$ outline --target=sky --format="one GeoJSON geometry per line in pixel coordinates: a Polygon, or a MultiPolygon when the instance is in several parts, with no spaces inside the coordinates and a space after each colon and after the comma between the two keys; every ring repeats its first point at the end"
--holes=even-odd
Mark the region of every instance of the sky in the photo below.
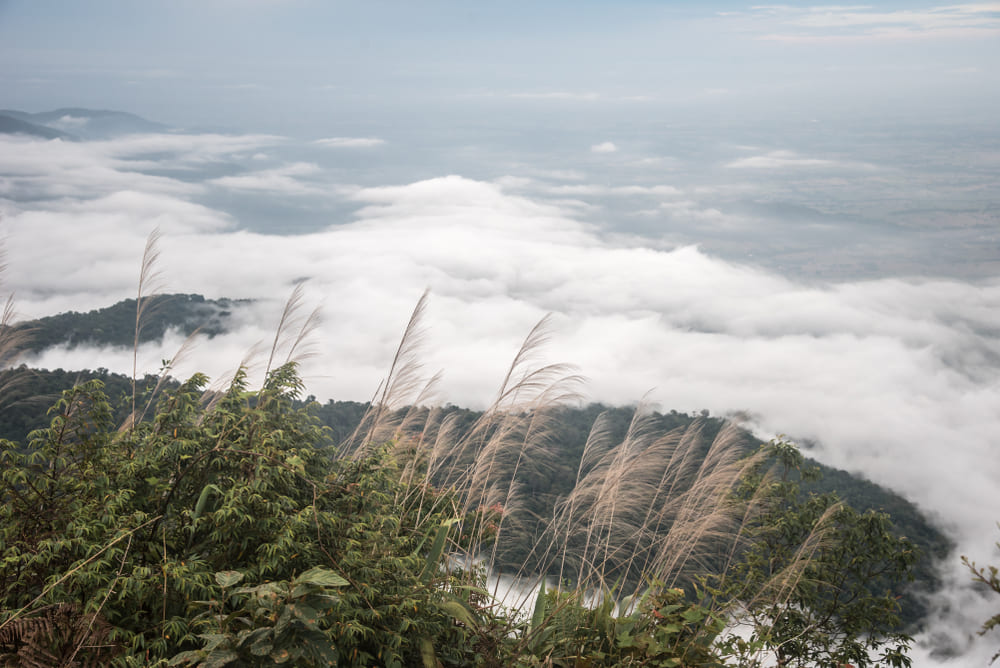
{"type": "MultiPolygon", "coordinates": [[[[969,588],[957,554],[996,564],[1000,415],[1000,113],[1000,3],[873,3],[845,6],[638,2],[326,2],[299,0],[0,1],[0,108],[39,112],[68,107],[123,110],[163,124],[165,131],[139,135],[99,134],[85,114],[69,111],[54,123],[82,142],[0,135],[0,212],[8,265],[4,278],[24,318],[101,307],[134,295],[143,246],[151,231],[159,228],[163,289],[258,301],[236,312],[234,332],[198,343],[176,370],[226,378],[255,344],[270,340],[283,301],[303,278],[307,303],[323,315],[303,370],[310,392],[324,398],[366,400],[384,375],[410,312],[425,289],[430,291],[422,359],[428,376],[442,369],[439,400],[477,408],[491,400],[523,336],[551,313],[546,361],[572,364],[586,378],[585,399],[625,405],[647,396],[663,408],[742,416],[762,437],[782,433],[811,444],[811,456],[866,476],[911,498],[957,542],[956,554],[942,568],[950,587],[936,596],[933,632],[921,636],[914,665],[946,664],[935,648],[969,652],[950,665],[985,665],[995,648],[972,633],[997,607],[969,588]]],[[[130,350],[52,349],[32,362],[48,367],[132,369],[130,350]]],[[[173,335],[140,351],[149,372],[174,355],[182,341],[173,335]]]]}
{"type": "Polygon", "coordinates": [[[120,108],[180,125],[223,124],[257,131],[312,132],[333,122],[363,126],[390,117],[412,128],[458,115],[464,124],[475,121],[466,114],[490,114],[502,109],[517,116],[564,112],[576,119],[594,114],[701,117],[705,114],[723,122],[742,117],[791,119],[851,114],[947,118],[968,115],[991,120],[998,110],[997,40],[1000,23],[996,3],[941,4],[890,2],[850,6],[756,5],[732,2],[568,1],[503,3],[282,0],[96,0],[92,2],[6,0],[0,4],[0,80],[12,107],[34,111],[57,107],[70,98],[77,106],[120,108]]]}

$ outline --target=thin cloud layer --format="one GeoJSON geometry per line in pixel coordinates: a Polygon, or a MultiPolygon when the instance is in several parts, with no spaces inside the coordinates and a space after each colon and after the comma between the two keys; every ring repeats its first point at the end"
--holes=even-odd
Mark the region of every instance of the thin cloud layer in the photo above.
{"type": "Polygon", "coordinates": [[[743,169],[784,169],[813,168],[831,170],[836,170],[848,173],[856,173],[860,171],[876,171],[879,167],[865,163],[835,159],[811,157],[803,156],[795,151],[783,150],[774,150],[766,153],[737,159],[725,164],[726,168],[743,169]]]}
{"type": "MultiPolygon", "coordinates": [[[[450,176],[401,185],[346,189],[343,194],[358,207],[353,221],[299,236],[262,235],[239,229],[227,214],[191,200],[201,187],[283,186],[261,171],[244,175],[245,180],[184,184],[177,180],[141,180],[119,156],[143,154],[132,147],[110,158],[105,144],[65,146],[39,141],[3,158],[3,174],[31,175],[33,191],[52,198],[9,203],[5,218],[10,282],[28,316],[103,306],[133,294],[145,237],[155,226],[163,230],[162,265],[168,290],[259,300],[238,313],[235,331],[199,344],[177,375],[200,370],[223,379],[255,344],[268,341],[282,301],[303,278],[312,301],[323,304],[324,319],[316,339],[319,356],[304,365],[309,391],[322,398],[366,400],[378,385],[411,309],[425,288],[431,288],[425,368],[444,371],[441,400],[480,407],[490,399],[523,335],[546,313],[554,313],[550,360],[575,364],[588,377],[590,398],[613,403],[630,403],[651,389],[664,408],[747,414],[760,435],[781,433],[818,442],[816,456],[831,464],[862,473],[905,494],[938,520],[966,554],[990,558],[1000,465],[995,455],[995,434],[1000,433],[1000,343],[997,339],[1000,281],[886,280],[807,285],[746,265],[725,262],[692,246],[658,249],[602,237],[596,228],[575,218],[574,208],[530,196],[530,180],[491,183],[450,176]],[[81,169],[89,147],[105,181],[81,169]],[[37,151],[51,160],[49,172],[40,169],[37,151]]],[[[934,627],[960,639],[989,614],[953,560],[946,570],[954,582],[934,627]]],[[[122,350],[50,349],[34,362],[44,366],[131,369],[131,356],[122,350]]],[[[179,336],[141,350],[145,370],[154,371],[179,348],[179,336]]],[[[679,192],[665,185],[603,194],[674,198],[679,192]]],[[[190,157],[180,147],[170,160],[186,164],[205,154],[205,146],[192,139],[190,157]]],[[[309,177],[312,168],[294,167],[269,176],[309,177]]]]}
{"type": "Polygon", "coordinates": [[[752,11],[758,17],[777,21],[781,28],[776,32],[764,35],[761,39],[785,42],[887,40],[949,38],[980,38],[1000,35],[1000,3],[971,3],[916,9],[881,10],[873,6],[829,6],[795,7],[784,5],[753,6],[752,11]]]}
{"type": "Polygon", "coordinates": [[[726,164],[728,168],[766,168],[823,167],[832,166],[834,162],[826,159],[802,157],[791,151],[772,151],[767,154],[738,159],[726,164]]]}
{"type": "Polygon", "coordinates": [[[318,185],[303,181],[301,177],[313,177],[322,171],[317,164],[300,162],[271,169],[258,171],[239,175],[221,177],[208,181],[213,185],[240,191],[255,191],[279,195],[291,195],[322,194],[326,191],[318,185]]]}
{"type": "Polygon", "coordinates": [[[596,153],[613,153],[618,151],[618,148],[613,142],[607,141],[591,146],[591,152],[596,153]]]}
{"type": "Polygon", "coordinates": [[[386,143],[384,139],[373,137],[333,137],[316,140],[315,143],[322,146],[333,148],[370,148],[382,145],[386,143]]]}

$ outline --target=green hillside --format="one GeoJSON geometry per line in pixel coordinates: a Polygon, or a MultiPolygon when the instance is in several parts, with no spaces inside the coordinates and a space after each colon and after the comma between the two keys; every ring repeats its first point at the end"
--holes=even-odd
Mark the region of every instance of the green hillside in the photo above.
{"type": "MultiPolygon", "coordinates": [[[[917,592],[937,586],[932,562],[948,553],[948,541],[910,502],[860,477],[819,465],[782,440],[764,443],[720,418],[599,405],[471,410],[458,407],[377,410],[367,403],[306,399],[294,363],[272,371],[263,388],[250,388],[242,374],[221,394],[206,393],[207,377],[159,382],[154,376],[133,380],[105,370],[11,369],[1,372],[0,432],[6,556],[0,570],[5,589],[0,632],[0,653],[43,650],[29,638],[45,625],[63,628],[50,614],[78,615],[77,601],[103,612],[71,637],[102,644],[101,661],[154,656],[173,665],[272,665],[248,658],[266,655],[277,664],[295,655],[307,665],[381,665],[383,651],[398,665],[751,665],[760,652],[777,651],[789,659],[866,665],[867,651],[883,652],[883,665],[905,665],[905,629],[917,629],[925,611],[917,592]],[[508,614],[488,604],[483,571],[454,566],[445,552],[480,558],[489,573],[545,573],[564,588],[542,595],[533,609],[508,614]],[[753,627],[752,643],[724,634],[724,620],[735,614],[753,627]],[[647,591],[629,614],[612,615],[614,599],[647,591]],[[227,605],[246,622],[210,622],[227,605]],[[127,426],[133,404],[148,407],[139,423],[127,426]],[[49,605],[25,618],[23,612],[43,598],[49,605]],[[605,593],[607,605],[586,601],[596,591],[605,593]],[[135,550],[110,549],[127,536],[135,550]],[[64,572],[60,587],[44,584],[64,572]],[[111,587],[123,592],[109,603],[111,587]]],[[[32,335],[32,351],[55,345],[132,345],[135,301],[85,313],[68,313],[16,325],[32,335]]],[[[169,327],[223,333],[238,302],[175,294],[153,299],[140,340],[160,337],[169,327]]]]}
{"type": "MultiPolygon", "coordinates": [[[[82,313],[72,311],[39,319],[17,323],[15,327],[28,335],[24,347],[25,351],[37,352],[56,345],[75,346],[85,344],[133,347],[136,321],[136,300],[126,299],[111,306],[82,313]]],[[[245,300],[212,300],[193,294],[152,295],[148,300],[139,336],[140,343],[162,339],[168,328],[175,327],[187,336],[196,330],[210,337],[225,332],[234,309],[249,302],[245,300]]]]}

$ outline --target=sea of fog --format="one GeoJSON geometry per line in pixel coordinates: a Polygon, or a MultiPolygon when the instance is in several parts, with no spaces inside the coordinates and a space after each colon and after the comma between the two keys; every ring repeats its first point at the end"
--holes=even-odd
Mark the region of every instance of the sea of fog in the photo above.
{"type": "MultiPolygon", "coordinates": [[[[530,124],[512,118],[504,131],[466,125],[338,126],[307,136],[186,131],[75,142],[0,135],[0,207],[8,266],[4,278],[24,318],[101,307],[134,295],[146,236],[160,229],[159,287],[166,291],[257,300],[234,314],[234,331],[199,343],[175,367],[179,376],[198,370],[224,380],[254,347],[270,341],[285,297],[303,280],[307,303],[321,307],[322,320],[303,368],[309,392],[321,398],[368,400],[384,375],[410,312],[425,289],[430,291],[422,359],[429,376],[442,369],[439,400],[476,408],[490,401],[523,337],[545,314],[553,314],[544,362],[572,363],[587,378],[586,399],[622,405],[648,395],[664,409],[741,415],[760,436],[782,433],[814,444],[810,454],[824,462],[865,476],[910,498],[957,543],[956,552],[940,565],[948,587],[934,595],[932,617],[914,652],[916,666],[944,663],[940,650],[964,652],[954,665],[985,665],[996,644],[974,634],[997,604],[971,587],[958,555],[997,564],[1000,511],[1000,263],[1000,133],[991,126],[832,124],[822,121],[718,127],[653,120],[628,130],[602,122],[530,124]]],[[[28,361],[41,367],[132,369],[130,350],[52,349],[28,361]]],[[[144,370],[152,372],[177,354],[179,335],[140,350],[144,370]]]]}

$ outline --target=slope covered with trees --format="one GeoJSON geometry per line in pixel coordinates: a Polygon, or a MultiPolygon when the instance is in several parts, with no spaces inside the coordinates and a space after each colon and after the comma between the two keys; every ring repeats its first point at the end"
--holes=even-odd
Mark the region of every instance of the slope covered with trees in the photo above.
{"type": "MultiPolygon", "coordinates": [[[[533,368],[527,363],[542,337],[541,326],[529,334],[493,404],[482,412],[422,406],[413,350],[424,301],[420,300],[379,397],[370,404],[304,402],[294,352],[309,319],[297,318],[294,298],[283,316],[273,350],[288,352],[282,364],[273,353],[263,387],[252,387],[241,370],[224,392],[206,392],[208,379],[198,373],[185,381],[80,378],[59,396],[42,427],[0,442],[0,656],[7,665],[81,665],[608,666],[907,665],[908,636],[901,632],[900,598],[919,558],[917,545],[896,533],[886,514],[855,510],[835,496],[804,489],[812,473],[796,447],[781,440],[759,445],[734,424],[647,409],[564,408],[564,399],[574,397],[576,378],[559,364],[533,368]],[[536,598],[497,600],[491,576],[503,570],[541,588],[536,598]]],[[[5,325],[0,334],[14,340],[24,332],[5,325]]]]}
{"type": "Polygon", "coordinates": [[[37,352],[56,345],[74,346],[83,344],[131,347],[135,344],[162,339],[168,329],[174,328],[186,336],[197,330],[209,337],[225,332],[233,310],[248,302],[244,300],[211,300],[195,294],[153,295],[144,301],[144,313],[137,338],[136,327],[137,300],[126,299],[111,306],[82,313],[72,311],[16,324],[15,329],[26,334],[23,348],[27,352],[37,352]]]}
{"type": "Polygon", "coordinates": [[[869,649],[885,653],[886,665],[904,665],[905,637],[892,629],[898,606],[890,588],[880,596],[863,590],[870,572],[845,574],[842,564],[856,562],[887,575],[887,588],[904,578],[915,556],[912,543],[892,536],[884,516],[853,513],[832,499],[798,498],[798,491],[762,473],[778,444],[749,459],[733,448],[730,429],[711,441],[707,460],[693,463],[687,443],[700,438],[697,427],[641,444],[643,426],[635,420],[625,441],[606,450],[557,511],[537,545],[564,568],[563,586],[541,596],[528,614],[497,607],[484,585],[482,566],[468,569],[475,556],[492,566],[488,556],[518,518],[509,471],[537,419],[506,410],[483,414],[469,436],[447,443],[460,461],[472,445],[473,466],[443,471],[443,454],[419,440],[429,427],[371,408],[365,418],[367,436],[342,447],[323,446],[323,430],[307,410],[292,405],[301,388],[293,363],[277,368],[259,391],[249,387],[241,374],[223,394],[205,397],[206,377],[197,375],[160,396],[152,419],[118,430],[100,381],[90,381],[65,392],[54,408],[50,427],[33,432],[26,444],[3,443],[0,642],[7,661],[20,665],[273,665],[580,665],[751,665],[761,653],[864,664],[869,649]],[[855,592],[849,617],[824,614],[825,625],[813,631],[796,615],[821,603],[842,613],[842,591],[855,592]],[[752,626],[749,641],[726,632],[730,618],[752,626]],[[632,569],[641,573],[634,591],[613,583],[632,569]],[[623,614],[613,614],[612,602],[626,593],[636,597],[623,614]],[[648,485],[653,502],[636,505],[634,492],[648,485]],[[796,530],[774,533],[778,518],[791,520],[796,530]],[[724,552],[733,564],[706,568],[707,563],[724,552]],[[450,480],[445,489],[431,484],[432,470],[450,480]],[[603,593],[605,604],[584,605],[592,593],[603,593]],[[664,532],[649,532],[654,518],[664,532]]]}
{"type": "MultiPolygon", "coordinates": [[[[577,468],[594,422],[600,417],[612,441],[621,443],[636,412],[636,407],[609,407],[597,403],[582,407],[560,406],[552,409],[546,448],[553,454],[544,458],[544,469],[531,462],[525,462],[519,474],[520,502],[528,517],[515,536],[512,531],[497,551],[498,564],[505,572],[542,567],[533,543],[559,500],[571,492],[576,482],[577,468]]],[[[873,511],[890,515],[893,532],[911,539],[921,553],[913,568],[915,584],[904,589],[900,617],[909,628],[918,625],[925,612],[925,601],[918,593],[934,590],[939,580],[933,566],[935,560],[943,558],[951,547],[949,541],[906,499],[864,479],[804,458],[802,469],[813,473],[801,481],[797,470],[790,474],[806,494],[835,495],[860,512],[873,511]]],[[[46,427],[50,421],[47,411],[64,389],[89,380],[101,380],[117,423],[124,422],[130,404],[131,378],[102,369],[91,371],[38,370],[22,368],[0,373],[0,384],[10,384],[0,416],[0,438],[22,442],[30,431],[46,427]]],[[[295,407],[305,409],[324,428],[319,437],[322,446],[334,446],[348,441],[358,428],[371,404],[330,400],[320,405],[310,397],[292,402],[295,407]]],[[[693,416],[673,411],[666,413],[651,412],[647,419],[652,429],[661,434],[687,429],[699,420],[705,439],[713,440],[725,423],[720,419],[693,416]]],[[[443,410],[457,434],[467,433],[483,413],[451,406],[443,410]]],[[[762,445],[746,433],[741,439],[747,455],[762,445]]],[[[157,386],[158,378],[149,375],[138,385],[147,393],[157,386]]]]}

